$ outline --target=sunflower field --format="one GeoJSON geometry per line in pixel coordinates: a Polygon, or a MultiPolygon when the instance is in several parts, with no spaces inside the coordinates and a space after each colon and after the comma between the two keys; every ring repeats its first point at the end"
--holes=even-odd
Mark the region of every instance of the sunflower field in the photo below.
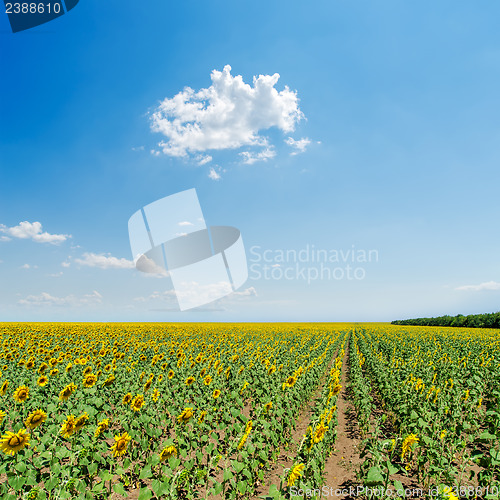
{"type": "Polygon", "coordinates": [[[494,330],[367,324],[164,324],[2,323],[0,358],[0,499],[189,499],[298,498],[292,491],[302,491],[300,498],[320,498],[315,492],[324,482],[324,471],[336,446],[339,396],[351,400],[362,442],[357,480],[360,486],[402,490],[404,484],[418,484],[434,498],[455,500],[459,497],[499,499],[500,475],[500,331],[494,330]],[[307,424],[299,437],[294,432],[306,408],[310,408],[307,424]],[[292,453],[286,466],[280,462],[286,449],[292,453]]]}

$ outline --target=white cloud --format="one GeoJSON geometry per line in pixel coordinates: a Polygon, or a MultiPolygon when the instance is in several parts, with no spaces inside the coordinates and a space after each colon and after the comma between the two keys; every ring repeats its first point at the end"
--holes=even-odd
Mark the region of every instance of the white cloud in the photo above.
{"type": "Polygon", "coordinates": [[[138,147],[134,147],[130,148],[133,150],[131,151],[139,152],[137,151],[142,151],[146,148],[144,146],[140,146],[138,147]]]}
{"type": "Polygon", "coordinates": [[[71,265],[69,261],[65,261],[61,263],[61,266],[67,268],[71,267],[69,266],[71,265]]]}
{"type": "Polygon", "coordinates": [[[298,140],[294,140],[292,137],[288,137],[285,141],[286,144],[295,149],[296,150],[291,153],[291,155],[296,155],[300,153],[304,153],[308,146],[311,142],[312,141],[307,138],[303,138],[298,140]]]}
{"type": "MultiPolygon", "coordinates": [[[[0,236],[0,241],[5,241],[3,242],[12,241],[10,240],[12,239],[7,236],[0,236]]],[[[1,224],[0,226],[0,232],[2,229],[1,224]]]]}
{"type": "Polygon", "coordinates": [[[194,224],[188,221],[182,221],[177,224],[180,226],[194,226],[194,224]]]}
{"type": "Polygon", "coordinates": [[[490,281],[488,282],[484,282],[478,285],[466,285],[457,287],[456,290],[465,291],[472,291],[495,290],[500,290],[500,282],[490,281]]]}
{"type": "Polygon", "coordinates": [[[24,269],[36,269],[39,267],[36,265],[31,265],[27,263],[23,265],[19,268],[24,269]]]}
{"type": "Polygon", "coordinates": [[[57,273],[53,273],[47,275],[50,277],[59,277],[63,275],[63,272],[61,271],[57,273]]]}
{"type": "Polygon", "coordinates": [[[268,147],[260,152],[254,152],[246,151],[239,153],[243,158],[243,163],[248,164],[252,164],[259,161],[266,161],[275,157],[276,153],[273,148],[268,147]]]}
{"type": "Polygon", "coordinates": [[[211,167],[208,174],[208,177],[213,180],[219,180],[221,179],[221,175],[212,167],[211,167]]]}
{"type": "Polygon", "coordinates": [[[212,161],[212,156],[208,155],[202,156],[204,155],[200,155],[196,157],[197,164],[201,166],[208,163],[212,161]]]}
{"type": "Polygon", "coordinates": [[[234,292],[230,295],[227,297],[229,298],[233,296],[240,297],[244,297],[257,296],[257,292],[255,288],[254,287],[250,287],[243,290],[234,292]]]}
{"type": "Polygon", "coordinates": [[[75,261],[79,265],[91,267],[97,267],[103,269],[130,269],[135,268],[134,262],[123,258],[119,258],[109,255],[89,253],[84,253],[82,258],[76,258],[75,261]]]}
{"type": "Polygon", "coordinates": [[[18,305],[29,306],[38,306],[42,307],[51,306],[71,306],[94,305],[98,304],[102,302],[102,295],[98,292],[94,290],[91,294],[86,294],[81,297],[77,297],[73,295],[69,295],[65,297],[58,297],[50,295],[48,292],[43,292],[39,295],[30,295],[25,298],[18,301],[18,305]]]}
{"type": "Polygon", "coordinates": [[[173,97],[164,99],[154,111],[151,118],[151,130],[163,134],[168,139],[157,144],[164,154],[176,157],[182,157],[210,150],[236,149],[245,146],[264,146],[268,142],[264,136],[259,135],[260,131],[275,127],[286,133],[294,132],[296,123],[305,117],[299,108],[297,93],[286,86],[281,92],[275,88],[280,76],[276,73],[272,75],[261,75],[253,78],[253,86],[245,83],[241,75],[231,76],[231,66],[226,65],[222,72],[215,70],[211,73],[212,86],[196,91],[188,87],[173,97]]]}
{"type": "MultiPolygon", "coordinates": [[[[35,242],[57,244],[64,242],[66,239],[71,238],[71,235],[59,234],[51,234],[47,232],[42,232],[42,224],[39,222],[30,223],[30,222],[25,221],[16,226],[10,227],[0,224],[0,232],[6,234],[10,237],[22,239],[31,239],[35,242]]],[[[7,241],[5,238],[3,241],[7,241]]]]}

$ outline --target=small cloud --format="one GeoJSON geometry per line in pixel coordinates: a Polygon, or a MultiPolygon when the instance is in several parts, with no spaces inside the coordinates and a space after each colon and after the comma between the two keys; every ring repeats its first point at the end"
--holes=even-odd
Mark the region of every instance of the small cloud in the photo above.
{"type": "Polygon", "coordinates": [[[484,282],[478,285],[466,285],[455,288],[456,290],[465,291],[469,291],[500,290],[500,282],[490,281],[488,282],[484,282]]]}
{"type": "Polygon", "coordinates": [[[211,167],[208,174],[208,177],[213,180],[219,180],[221,179],[221,175],[212,167],[211,167]]]}
{"type": "Polygon", "coordinates": [[[242,297],[257,296],[257,292],[255,288],[254,287],[250,287],[241,291],[237,291],[233,292],[230,296],[242,297]]]}
{"type": "Polygon", "coordinates": [[[291,153],[291,155],[296,155],[305,152],[308,146],[311,142],[308,138],[303,138],[298,140],[294,140],[292,137],[288,137],[285,141],[286,144],[295,149],[296,150],[291,153]]]}
{"type": "Polygon", "coordinates": [[[26,264],[23,265],[19,268],[24,269],[36,269],[39,267],[36,265],[31,265],[26,263],[26,264]]]}
{"type": "Polygon", "coordinates": [[[84,266],[101,268],[102,269],[130,269],[135,268],[134,262],[124,258],[120,258],[114,257],[109,254],[108,255],[100,254],[88,253],[84,253],[82,258],[76,258],[75,261],[78,264],[84,266]]]}
{"type": "Polygon", "coordinates": [[[146,148],[144,146],[141,146],[137,147],[133,147],[131,148],[133,152],[134,151],[142,151],[146,148]]]}
{"type": "Polygon", "coordinates": [[[61,271],[57,273],[48,274],[47,276],[52,277],[61,277],[63,275],[63,271],[61,271]]]}
{"type": "Polygon", "coordinates": [[[202,156],[204,155],[200,155],[196,157],[197,164],[201,166],[206,164],[212,161],[212,156],[208,155],[202,156]]]}
{"type": "Polygon", "coordinates": [[[71,264],[69,261],[65,261],[61,263],[61,266],[65,268],[69,268],[71,264]]]}
{"type": "Polygon", "coordinates": [[[188,221],[183,221],[178,223],[179,226],[194,226],[194,224],[188,221]]]}
{"type": "MultiPolygon", "coordinates": [[[[47,232],[42,232],[42,224],[39,222],[35,222],[31,223],[27,221],[19,222],[19,225],[11,227],[0,224],[0,232],[8,235],[8,237],[23,239],[30,239],[39,243],[44,243],[59,244],[67,240],[72,235],[58,234],[51,234],[47,232]]],[[[4,239],[3,241],[9,241],[4,239]]]]}
{"type": "Polygon", "coordinates": [[[160,151],[152,149],[150,152],[153,156],[158,156],[160,155],[160,151]]]}
{"type": "Polygon", "coordinates": [[[29,295],[25,298],[18,301],[18,304],[22,306],[42,307],[63,306],[72,306],[95,305],[102,303],[102,295],[98,292],[94,290],[92,293],[84,295],[81,297],[77,297],[73,295],[69,295],[65,297],[58,297],[50,295],[48,292],[43,292],[38,295],[29,295]]]}
{"type": "MultiPolygon", "coordinates": [[[[0,241],[6,242],[11,241],[11,240],[12,239],[7,236],[0,236],[0,241]]],[[[1,231],[1,227],[0,229],[1,231]]]]}
{"type": "Polygon", "coordinates": [[[254,152],[246,151],[239,153],[243,158],[243,163],[248,164],[252,164],[259,161],[266,161],[275,157],[276,153],[274,149],[269,147],[259,152],[254,152]]]}

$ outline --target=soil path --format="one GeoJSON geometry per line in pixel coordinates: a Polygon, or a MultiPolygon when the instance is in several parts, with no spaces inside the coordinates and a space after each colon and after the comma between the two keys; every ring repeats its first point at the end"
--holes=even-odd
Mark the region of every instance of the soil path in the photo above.
{"type": "Polygon", "coordinates": [[[316,403],[316,399],[321,392],[327,376],[337,357],[339,350],[337,350],[333,356],[318,385],[308,401],[301,410],[297,419],[296,427],[292,433],[291,444],[287,450],[283,446],[276,461],[271,470],[266,475],[263,483],[255,493],[254,498],[260,498],[268,493],[270,486],[274,484],[279,487],[284,468],[289,468],[293,465],[293,461],[296,455],[297,449],[301,442],[310,422],[312,413],[316,403]]]}
{"type": "Polygon", "coordinates": [[[351,499],[356,497],[355,490],[359,483],[356,478],[356,471],[361,463],[359,447],[361,441],[354,407],[349,399],[348,380],[349,344],[346,342],[344,359],[342,364],[341,381],[342,389],[337,400],[337,413],[338,417],[337,434],[335,442],[335,449],[326,462],[324,474],[324,487],[328,488],[328,497],[333,497],[337,499],[351,499]]]}

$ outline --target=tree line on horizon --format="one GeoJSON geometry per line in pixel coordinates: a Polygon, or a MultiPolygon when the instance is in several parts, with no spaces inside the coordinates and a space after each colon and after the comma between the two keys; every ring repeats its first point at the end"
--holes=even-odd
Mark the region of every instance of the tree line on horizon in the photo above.
{"type": "Polygon", "coordinates": [[[457,327],[468,328],[495,328],[500,329],[500,312],[494,313],[474,314],[465,316],[460,314],[453,316],[446,315],[432,318],[420,318],[400,320],[396,320],[391,322],[392,325],[428,326],[457,327]]]}

